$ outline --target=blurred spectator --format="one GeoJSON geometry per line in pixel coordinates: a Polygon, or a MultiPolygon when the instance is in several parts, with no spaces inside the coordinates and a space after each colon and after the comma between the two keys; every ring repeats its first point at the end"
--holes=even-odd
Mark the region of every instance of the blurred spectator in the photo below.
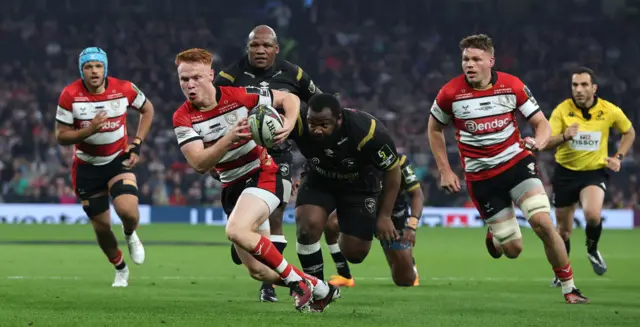
{"type": "MultiPolygon", "coordinates": [[[[280,56],[301,66],[323,91],[339,93],[343,105],[368,111],[385,122],[397,144],[415,165],[415,172],[422,181],[426,204],[430,206],[468,206],[467,192],[455,195],[443,193],[425,133],[428,111],[438,90],[447,80],[460,73],[458,39],[477,32],[491,34],[496,44],[497,69],[518,75],[532,90],[546,114],[570,94],[569,71],[579,65],[588,65],[600,75],[599,94],[623,108],[635,125],[639,124],[640,88],[640,44],[634,40],[640,29],[640,20],[617,2],[605,1],[600,12],[600,1],[549,1],[518,0],[516,6],[507,1],[403,1],[391,3],[380,0],[346,2],[337,0],[316,1],[308,8],[300,1],[273,0],[224,2],[225,15],[216,19],[199,18],[216,14],[221,1],[194,0],[186,2],[141,0],[132,2],[116,0],[113,9],[104,11],[100,0],[86,0],[81,7],[68,2],[6,0],[0,4],[0,11],[11,14],[0,17],[0,47],[13,50],[0,53],[0,201],[70,203],[78,201],[71,191],[70,171],[74,148],[57,146],[53,133],[56,101],[63,87],[78,77],[77,54],[86,46],[101,46],[109,55],[109,74],[135,82],[155,104],[157,112],[151,133],[142,147],[142,163],[135,169],[140,187],[140,203],[159,205],[220,205],[220,184],[209,176],[199,176],[185,163],[176,144],[171,121],[172,113],[184,99],[177,84],[173,61],[175,53],[190,47],[202,47],[215,52],[215,69],[226,66],[244,53],[247,34],[256,24],[268,23],[277,29],[280,43],[280,56]],[[468,12],[480,13],[470,20],[468,12]]],[[[637,182],[640,142],[636,142],[635,148],[623,162],[622,172],[612,175],[607,207],[637,207],[639,196],[637,182]]],[[[542,178],[550,193],[549,180],[553,173],[553,153],[538,154],[542,178]]],[[[453,132],[446,132],[453,168],[462,176],[453,132]]],[[[129,114],[128,135],[135,135],[136,113],[129,114]]],[[[620,136],[613,132],[610,144],[610,151],[614,152],[620,136]]],[[[529,125],[521,121],[522,134],[532,134],[529,125]]],[[[295,162],[300,166],[302,158],[298,155],[295,162]]]]}

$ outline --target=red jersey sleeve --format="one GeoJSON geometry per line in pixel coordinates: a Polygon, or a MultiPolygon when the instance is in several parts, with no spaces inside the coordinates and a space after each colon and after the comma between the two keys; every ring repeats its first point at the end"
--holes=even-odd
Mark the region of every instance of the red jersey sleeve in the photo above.
{"type": "Polygon", "coordinates": [[[147,100],[145,95],[134,83],[130,82],[125,82],[124,93],[128,100],[131,106],[139,110],[143,107],[147,100]]]}
{"type": "Polygon", "coordinates": [[[72,108],[73,100],[66,87],[61,93],[58,102],[56,116],[56,121],[59,123],[70,126],[73,126],[74,120],[72,108]]]}
{"type": "Polygon", "coordinates": [[[182,146],[193,141],[202,140],[203,138],[193,127],[191,120],[189,116],[183,109],[181,106],[173,115],[173,120],[174,132],[176,136],[179,146],[182,146]]]}
{"type": "Polygon", "coordinates": [[[534,115],[540,110],[539,106],[528,87],[520,80],[518,78],[514,78],[514,82],[513,89],[516,96],[516,106],[522,115],[527,119],[531,118],[534,115]]]}
{"type": "Polygon", "coordinates": [[[452,108],[452,101],[448,91],[447,91],[446,87],[441,88],[430,110],[431,115],[439,122],[444,125],[449,124],[453,117],[452,108]]]}
{"type": "Polygon", "coordinates": [[[271,90],[266,88],[245,87],[228,87],[226,89],[232,97],[241,102],[244,106],[250,110],[255,107],[259,105],[273,105],[273,94],[271,90]]]}

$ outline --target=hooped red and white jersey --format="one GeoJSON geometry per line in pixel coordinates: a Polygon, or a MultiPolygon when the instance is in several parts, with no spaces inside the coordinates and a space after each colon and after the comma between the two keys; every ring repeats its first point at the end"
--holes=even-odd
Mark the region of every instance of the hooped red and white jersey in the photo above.
{"type": "MultiPolygon", "coordinates": [[[[271,105],[273,97],[270,90],[262,89],[247,89],[243,87],[229,87],[221,86],[216,88],[217,106],[207,111],[201,111],[192,105],[188,100],[175,111],[173,118],[173,124],[179,147],[193,141],[203,141],[205,147],[212,146],[230,130],[240,120],[247,117],[250,110],[260,104],[271,105]]],[[[276,165],[268,154],[266,149],[258,145],[252,140],[244,140],[236,144],[233,149],[226,153],[215,167],[224,186],[242,179],[259,169],[264,165],[276,165]]]]}
{"type": "Polygon", "coordinates": [[[516,118],[516,111],[520,112],[527,120],[540,110],[536,101],[529,90],[521,80],[512,75],[495,71],[492,75],[492,87],[484,90],[473,89],[467,82],[464,75],[454,78],[441,88],[431,108],[431,115],[439,122],[446,125],[452,121],[456,131],[456,138],[461,159],[467,181],[476,181],[488,179],[500,174],[514,165],[523,158],[531,154],[520,142],[521,137],[516,118]]]}
{"type": "Polygon", "coordinates": [[[107,164],[126,151],[127,142],[126,119],[126,109],[130,107],[140,110],[146,102],[146,96],[131,82],[110,77],[106,78],[105,92],[101,94],[90,94],[86,87],[80,78],[63,89],[58,102],[56,117],[58,123],[74,127],[76,129],[81,129],[90,126],[92,120],[99,112],[105,111],[109,117],[102,129],[75,146],[74,160],[78,163],[85,163],[98,166],[107,164]]]}

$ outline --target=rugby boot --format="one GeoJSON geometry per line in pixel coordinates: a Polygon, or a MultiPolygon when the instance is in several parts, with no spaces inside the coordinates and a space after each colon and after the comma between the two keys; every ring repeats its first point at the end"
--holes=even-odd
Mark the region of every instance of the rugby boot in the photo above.
{"type": "Polygon", "coordinates": [[[565,300],[567,304],[586,304],[590,303],[590,300],[581,294],[580,290],[576,288],[575,288],[569,293],[564,294],[565,300]]]}
{"type": "Polygon", "coordinates": [[[414,265],[415,277],[416,275],[413,285],[415,287],[420,285],[420,280],[418,270],[416,265],[414,265]]]}
{"type": "Polygon", "coordinates": [[[276,296],[275,289],[272,287],[265,287],[263,286],[260,290],[260,297],[259,297],[261,302],[278,302],[278,300],[276,296]]]}
{"type": "Polygon", "coordinates": [[[352,276],[352,278],[346,278],[342,276],[338,275],[332,275],[330,280],[328,284],[338,287],[348,287],[350,288],[355,286],[355,280],[352,276]]]}
{"type": "Polygon", "coordinates": [[[488,230],[487,231],[485,241],[486,247],[489,253],[493,258],[497,259],[501,257],[502,256],[502,252],[496,248],[495,243],[494,245],[493,237],[492,233],[488,230]]]}
{"type": "Polygon", "coordinates": [[[133,262],[137,264],[143,264],[145,259],[145,251],[143,245],[135,231],[130,235],[125,235],[125,239],[127,243],[130,256],[133,262]]]}
{"type": "Polygon", "coordinates": [[[590,262],[595,273],[600,276],[604,275],[607,271],[607,266],[599,251],[597,249],[596,251],[588,252],[587,255],[590,262]]]}
{"type": "Polygon", "coordinates": [[[295,282],[287,283],[291,290],[291,294],[294,298],[294,304],[297,311],[303,312],[308,311],[310,307],[310,304],[313,299],[313,293],[312,295],[313,286],[309,280],[303,279],[295,282]]]}
{"type": "Polygon", "coordinates": [[[323,312],[330,304],[334,302],[341,297],[340,288],[330,284],[328,284],[329,290],[328,295],[321,299],[313,299],[310,304],[310,312],[323,312]]]}
{"type": "Polygon", "coordinates": [[[129,274],[129,270],[128,266],[126,266],[122,269],[118,270],[116,268],[115,278],[112,287],[127,287],[128,285],[129,274]]]}
{"type": "Polygon", "coordinates": [[[550,287],[561,287],[561,282],[558,277],[554,277],[550,285],[550,287]]]}

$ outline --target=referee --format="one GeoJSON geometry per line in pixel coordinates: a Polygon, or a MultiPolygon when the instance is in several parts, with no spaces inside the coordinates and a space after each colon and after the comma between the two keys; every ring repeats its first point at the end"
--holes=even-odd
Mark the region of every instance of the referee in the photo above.
{"type": "MultiPolygon", "coordinates": [[[[598,243],[602,230],[601,214],[609,175],[608,170],[616,172],[620,171],[621,161],[634,143],[635,132],[631,123],[620,108],[596,95],[598,85],[594,71],[584,66],[573,72],[571,81],[572,89],[572,98],[565,100],[556,107],[551,116],[552,137],[545,150],[557,148],[555,158],[557,163],[552,181],[554,202],[558,230],[565,243],[568,254],[570,250],[570,237],[573,227],[573,220],[577,202],[581,204],[586,220],[586,244],[588,257],[596,274],[603,275],[607,270],[606,264],[598,250],[598,243]],[[613,127],[623,135],[617,152],[612,157],[608,157],[608,147],[609,131],[613,127]]],[[[556,277],[551,286],[561,285],[556,277]]]]}

